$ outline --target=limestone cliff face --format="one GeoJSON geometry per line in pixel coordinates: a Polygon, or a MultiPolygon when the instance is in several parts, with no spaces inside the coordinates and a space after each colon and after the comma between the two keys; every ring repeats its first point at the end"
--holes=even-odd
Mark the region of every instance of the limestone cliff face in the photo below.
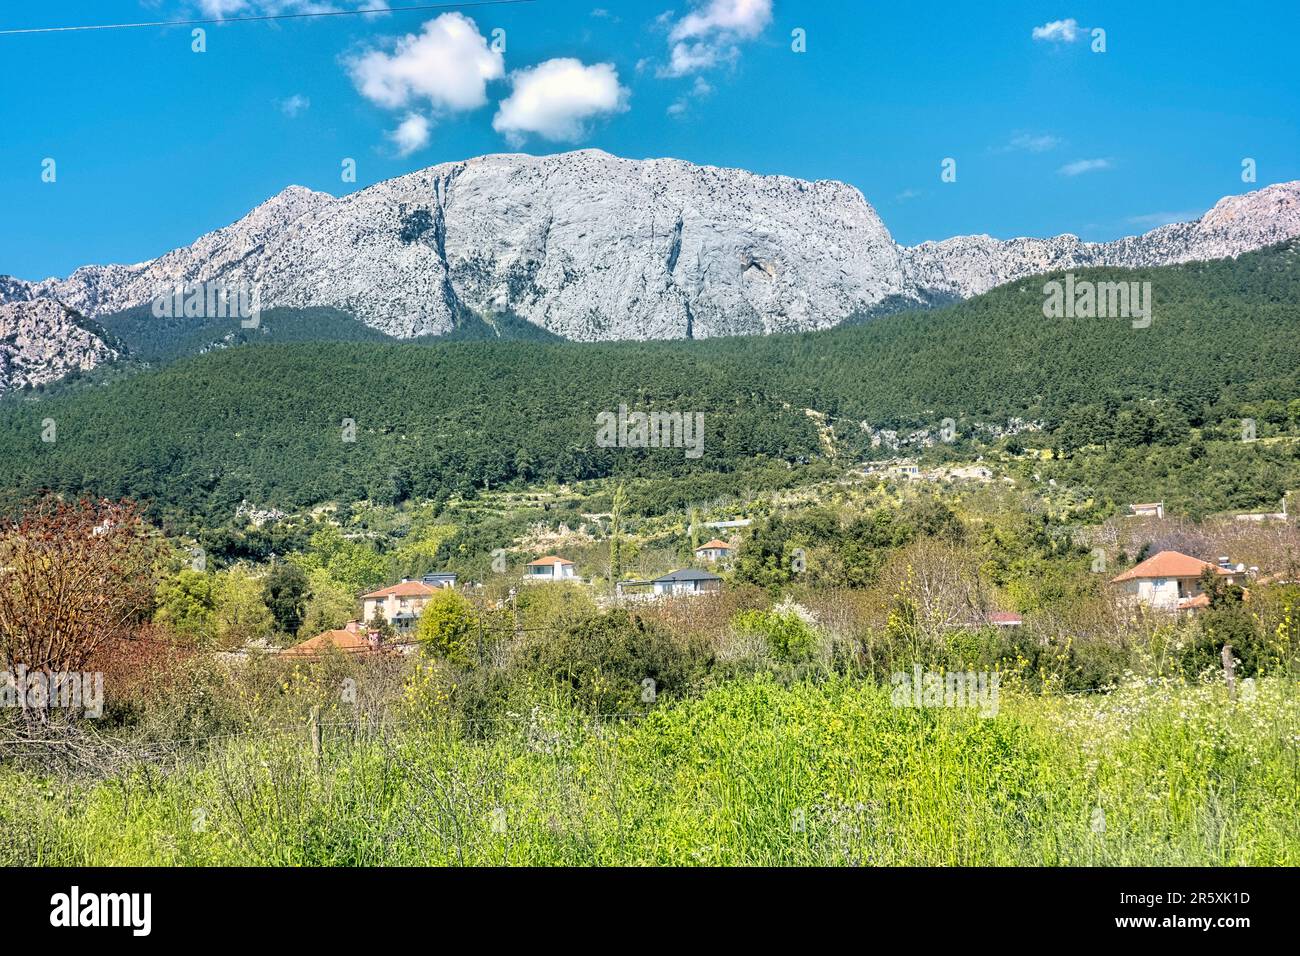
{"type": "Polygon", "coordinates": [[[908,295],[926,291],[967,298],[1018,278],[1050,271],[1093,266],[1156,266],[1231,257],[1300,235],[1300,181],[1270,186],[1251,193],[1223,198],[1198,221],[1165,225],[1145,234],[1105,243],[1087,243],[1070,234],[1046,239],[1022,238],[1001,241],[985,235],[952,238],[900,250],[908,295]]]}
{"type": "Polygon", "coordinates": [[[291,186],[237,222],[147,263],[82,267],[67,278],[30,282],[0,276],[0,303],[53,298],[92,318],[148,303],[184,282],[246,282],[260,288],[263,308],[329,306],[347,310],[369,325],[398,337],[446,333],[463,317],[509,314],[574,340],[698,338],[825,328],[880,307],[975,295],[1008,281],[1051,270],[1099,265],[1149,266],[1232,256],[1300,234],[1300,183],[1281,184],[1222,200],[1200,219],[1109,243],[1086,243],[1073,236],[1000,240],[985,236],[963,237],[899,247],[860,191],[834,181],[811,182],[663,159],[635,161],[587,150],[540,157],[509,153],[438,165],[340,197],[291,186]]]}
{"type": "Polygon", "coordinates": [[[582,340],[702,337],[825,328],[902,291],[899,252],[874,210],[856,189],[837,182],[807,182],[665,160],[630,161],[594,150],[549,156],[499,155],[433,167],[338,198],[292,186],[236,223],[152,261],[132,266],[84,267],[66,279],[27,284],[28,296],[52,296],[95,317],[145,303],[182,281],[246,280],[261,286],[263,306],[328,306],[344,308],[376,328],[401,337],[447,332],[462,313],[513,314],[567,338],[582,340]]]}
{"type": "Polygon", "coordinates": [[[102,363],[117,358],[120,354],[95,328],[70,309],[52,300],[38,298],[0,305],[0,392],[55,381],[75,369],[87,371],[102,363]]]}

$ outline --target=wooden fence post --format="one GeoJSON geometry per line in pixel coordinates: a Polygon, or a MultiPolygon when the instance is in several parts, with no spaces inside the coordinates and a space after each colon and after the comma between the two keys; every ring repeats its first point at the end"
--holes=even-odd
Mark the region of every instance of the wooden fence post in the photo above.
{"type": "Polygon", "coordinates": [[[321,737],[320,711],[318,706],[313,706],[310,712],[310,728],[312,751],[317,765],[318,775],[321,771],[322,748],[321,737]]]}
{"type": "Polygon", "coordinates": [[[1226,643],[1223,647],[1221,656],[1225,679],[1230,699],[1235,699],[1236,695],[1235,676],[1235,661],[1230,644],[1226,643]]]}

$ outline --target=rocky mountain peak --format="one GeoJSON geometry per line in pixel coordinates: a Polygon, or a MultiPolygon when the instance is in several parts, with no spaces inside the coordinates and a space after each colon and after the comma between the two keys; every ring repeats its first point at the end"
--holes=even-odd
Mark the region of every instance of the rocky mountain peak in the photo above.
{"type": "Polygon", "coordinates": [[[844,182],[802,180],[660,158],[636,160],[590,149],[542,156],[508,152],[439,164],[338,197],[297,186],[286,188],[235,222],[153,260],[136,265],[84,266],[66,279],[32,283],[0,276],[0,302],[52,297],[93,318],[144,304],[181,283],[220,280],[259,286],[264,308],[330,306],[345,310],[377,329],[399,337],[447,333],[467,318],[508,315],[577,340],[693,338],[825,328],[900,302],[973,295],[1031,274],[1085,266],[1148,266],[1231,256],[1300,234],[1300,183],[1281,184],[1223,199],[1199,219],[1108,243],[1082,242],[1076,235],[1002,240],[983,234],[899,247],[862,193],[844,182]]]}

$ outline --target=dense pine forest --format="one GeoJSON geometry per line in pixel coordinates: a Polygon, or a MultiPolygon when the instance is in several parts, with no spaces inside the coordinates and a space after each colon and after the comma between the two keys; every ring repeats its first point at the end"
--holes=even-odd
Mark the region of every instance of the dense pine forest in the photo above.
{"type": "Polygon", "coordinates": [[[156,320],[139,310],[102,323],[130,350],[125,363],[52,388],[15,394],[0,404],[0,481],[7,507],[43,488],[140,499],[155,511],[225,517],[241,501],[291,509],[331,500],[445,499],[507,484],[629,475],[717,480],[699,491],[727,490],[727,475],[826,458],[851,461],[890,453],[870,443],[874,429],[937,431],[945,418],[955,422],[956,440],[932,453],[975,451],[998,435],[982,429],[1017,419],[1041,424],[1043,430],[1001,440],[1005,449],[1052,448],[1073,479],[1125,494],[1148,490],[1200,502],[1201,510],[1260,504],[1295,482],[1300,406],[1300,242],[1224,261],[1142,270],[1082,270],[1078,279],[1152,282],[1155,316],[1150,328],[1133,328],[1129,319],[1043,318],[1043,276],[940,309],[896,314],[819,333],[680,342],[589,344],[519,340],[518,323],[465,323],[460,341],[395,342],[338,312],[269,312],[258,330],[219,330],[200,320],[156,320]],[[689,459],[681,450],[598,447],[595,416],[624,406],[637,410],[704,413],[703,456],[689,459]],[[1243,448],[1238,432],[1242,418],[1254,420],[1261,443],[1243,448]],[[1249,476],[1224,491],[1221,475],[1249,476]]]}

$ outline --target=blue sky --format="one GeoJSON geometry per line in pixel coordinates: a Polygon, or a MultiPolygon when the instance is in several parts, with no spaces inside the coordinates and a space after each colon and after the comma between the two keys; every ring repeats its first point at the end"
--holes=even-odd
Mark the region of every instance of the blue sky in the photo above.
{"type": "MultiPolygon", "coordinates": [[[[339,194],[437,162],[514,149],[538,153],[593,146],[629,157],[667,156],[770,173],[845,180],[862,190],[901,243],[984,231],[1000,237],[1070,233],[1101,241],[1198,214],[1222,196],[1300,177],[1300,85],[1294,46],[1300,11],[1295,1],[1243,5],[1188,2],[897,4],[808,0],[539,0],[526,4],[464,8],[464,19],[437,21],[438,11],[209,27],[205,53],[192,52],[190,27],[0,36],[0,272],[35,280],[93,262],[135,262],[155,256],[234,220],[291,183],[339,194]],[[1242,159],[1255,159],[1258,182],[1242,183],[1242,159]],[[356,159],[356,183],[341,182],[341,162],[356,159]],[[941,181],[943,159],[956,159],[956,182],[941,181]],[[806,53],[791,50],[795,29],[806,31],[806,53]],[[41,181],[45,159],[55,159],[56,181],[41,181]],[[1105,30],[1105,52],[1093,52],[1095,28],[1105,30]]],[[[329,7],[327,0],[45,0],[0,5],[0,29],[260,12],[329,7]]],[[[366,0],[331,0],[338,9],[376,6],[366,0]]]]}

